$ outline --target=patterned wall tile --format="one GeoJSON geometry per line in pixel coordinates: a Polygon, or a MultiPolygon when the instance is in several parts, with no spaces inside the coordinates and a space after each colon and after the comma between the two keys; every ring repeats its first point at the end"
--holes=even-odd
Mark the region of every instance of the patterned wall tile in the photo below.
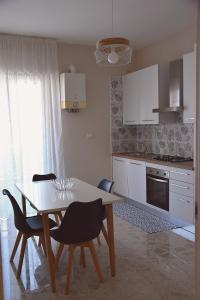
{"type": "Polygon", "coordinates": [[[123,117],[122,84],[122,78],[119,76],[112,78],[110,85],[111,105],[112,142],[113,152],[128,152],[133,151],[146,152],[158,154],[180,155],[186,157],[193,157],[194,129],[193,124],[183,124],[182,114],[178,114],[176,123],[171,124],[149,125],[127,126],[123,125],[123,117]]]}

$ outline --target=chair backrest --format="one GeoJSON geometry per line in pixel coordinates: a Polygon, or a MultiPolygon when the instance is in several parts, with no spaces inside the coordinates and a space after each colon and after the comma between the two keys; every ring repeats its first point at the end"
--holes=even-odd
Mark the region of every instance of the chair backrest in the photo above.
{"type": "Polygon", "coordinates": [[[10,200],[11,203],[13,208],[14,214],[14,220],[16,228],[20,231],[24,232],[28,232],[30,231],[30,227],[28,225],[26,221],[26,219],[18,204],[16,200],[12,195],[7,189],[3,189],[2,193],[5,195],[7,195],[10,200]]]}
{"type": "Polygon", "coordinates": [[[35,181],[52,180],[53,180],[57,178],[55,174],[51,173],[47,174],[42,174],[44,175],[38,174],[34,174],[32,179],[33,183],[35,181]]]}
{"type": "Polygon", "coordinates": [[[101,189],[109,193],[111,193],[112,187],[114,183],[113,181],[106,179],[102,179],[104,180],[101,180],[97,187],[100,189],[101,189]]]}
{"type": "Polygon", "coordinates": [[[102,215],[103,211],[102,200],[100,198],[96,200],[91,202],[74,202],[70,204],[66,212],[59,228],[57,231],[57,239],[66,244],[77,243],[92,240],[98,236],[102,228],[102,215]]]}

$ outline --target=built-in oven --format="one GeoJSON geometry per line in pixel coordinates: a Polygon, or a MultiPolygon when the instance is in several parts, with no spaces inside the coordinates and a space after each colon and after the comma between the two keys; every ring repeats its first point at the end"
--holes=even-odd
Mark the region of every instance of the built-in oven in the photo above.
{"type": "Polygon", "coordinates": [[[146,174],[147,194],[147,203],[148,203],[162,209],[169,211],[169,171],[154,168],[148,167],[146,169],[146,174]]]}

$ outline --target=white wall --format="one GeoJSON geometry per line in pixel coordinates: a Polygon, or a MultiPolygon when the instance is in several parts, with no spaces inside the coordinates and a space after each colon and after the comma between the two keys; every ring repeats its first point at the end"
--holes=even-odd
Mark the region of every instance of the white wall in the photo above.
{"type": "Polygon", "coordinates": [[[120,68],[104,67],[96,65],[94,54],[94,47],[74,45],[70,45],[62,43],[58,45],[58,55],[59,69],[60,73],[67,71],[68,65],[73,64],[76,66],[78,72],[86,73],[86,85],[87,107],[78,113],[69,113],[65,111],[62,112],[64,147],[64,155],[66,167],[66,175],[74,176],[96,185],[100,179],[104,177],[111,178],[111,150],[110,127],[110,98],[109,91],[110,76],[129,71],[134,68],[132,66],[120,68]],[[87,133],[92,133],[93,137],[89,139],[86,138],[87,133]]]}

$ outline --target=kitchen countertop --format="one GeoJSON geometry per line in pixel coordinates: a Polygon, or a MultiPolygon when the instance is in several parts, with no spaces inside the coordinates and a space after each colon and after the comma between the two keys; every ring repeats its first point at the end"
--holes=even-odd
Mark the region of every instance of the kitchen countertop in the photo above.
{"type": "Polygon", "coordinates": [[[125,153],[113,153],[112,156],[126,158],[145,162],[152,163],[160,165],[183,169],[194,170],[193,161],[181,162],[170,162],[157,160],[152,157],[155,157],[155,154],[146,153],[130,153],[132,154],[127,153],[123,152],[125,153]]]}

